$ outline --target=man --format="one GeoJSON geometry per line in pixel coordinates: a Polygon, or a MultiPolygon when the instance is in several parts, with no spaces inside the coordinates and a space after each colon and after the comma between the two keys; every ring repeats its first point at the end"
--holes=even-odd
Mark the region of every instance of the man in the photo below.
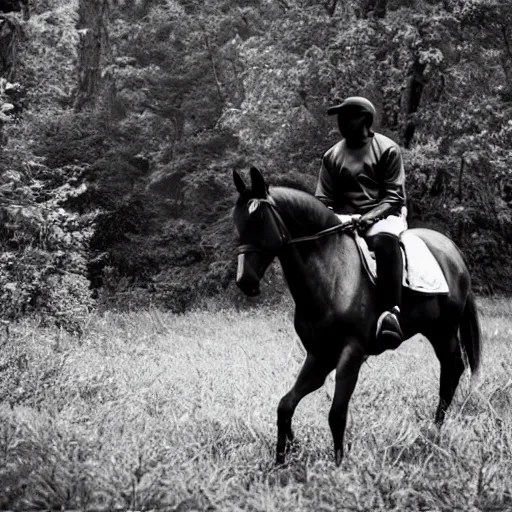
{"type": "Polygon", "coordinates": [[[349,97],[341,103],[328,109],[328,115],[337,115],[338,127],[343,139],[324,153],[315,196],[338,214],[347,214],[353,216],[362,235],[366,240],[370,249],[375,252],[377,271],[377,293],[380,316],[377,325],[377,341],[390,348],[400,345],[404,337],[400,324],[400,314],[403,264],[398,235],[407,228],[405,201],[405,179],[400,147],[388,137],[371,130],[376,111],[372,103],[363,97],[349,97]]]}

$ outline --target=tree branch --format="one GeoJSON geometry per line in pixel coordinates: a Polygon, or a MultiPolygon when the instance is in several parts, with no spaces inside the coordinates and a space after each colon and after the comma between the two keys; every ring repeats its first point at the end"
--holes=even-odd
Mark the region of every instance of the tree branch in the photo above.
{"type": "Polygon", "coordinates": [[[287,12],[290,8],[289,4],[285,1],[287,0],[279,0],[278,3],[281,8],[284,11],[282,12],[287,12]]]}
{"type": "Polygon", "coordinates": [[[458,185],[458,193],[459,203],[462,203],[463,195],[463,188],[462,186],[463,182],[463,178],[465,167],[465,159],[463,154],[461,157],[461,159],[459,172],[458,185]]]}
{"type": "Polygon", "coordinates": [[[224,103],[224,98],[222,92],[222,87],[220,82],[218,76],[212,49],[210,43],[208,36],[205,34],[204,38],[205,40],[206,47],[208,51],[209,59],[211,63],[218,94],[221,103],[224,103]]]}
{"type": "Polygon", "coordinates": [[[333,17],[335,13],[338,4],[338,0],[332,0],[332,3],[329,2],[329,0],[326,0],[323,4],[324,7],[328,13],[330,17],[333,17]]]}
{"type": "Polygon", "coordinates": [[[511,84],[512,79],[511,75],[512,57],[512,47],[507,30],[507,25],[501,23],[501,30],[503,38],[505,49],[505,54],[502,61],[502,65],[506,78],[507,84],[511,84]]]}

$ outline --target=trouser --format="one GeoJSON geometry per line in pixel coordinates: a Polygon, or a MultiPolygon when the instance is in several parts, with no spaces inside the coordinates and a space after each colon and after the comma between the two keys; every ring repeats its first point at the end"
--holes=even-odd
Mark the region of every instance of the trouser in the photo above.
{"type": "Polygon", "coordinates": [[[399,239],[396,235],[389,233],[382,232],[369,237],[366,239],[369,249],[375,252],[377,276],[377,295],[379,314],[385,311],[389,311],[395,306],[401,307],[403,271],[403,260],[400,246],[399,239]]]}

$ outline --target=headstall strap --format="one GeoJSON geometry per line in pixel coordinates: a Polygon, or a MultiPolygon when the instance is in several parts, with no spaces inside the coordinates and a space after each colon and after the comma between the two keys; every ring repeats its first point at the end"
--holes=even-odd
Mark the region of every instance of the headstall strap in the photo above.
{"type": "Polygon", "coordinates": [[[290,234],[282,218],[280,213],[274,200],[270,195],[264,201],[269,204],[273,213],[274,218],[276,221],[280,235],[283,246],[289,243],[291,239],[290,234]]]}
{"type": "Polygon", "coordinates": [[[263,251],[260,249],[252,244],[242,244],[244,245],[239,245],[237,248],[237,253],[238,255],[247,253],[252,252],[257,252],[261,253],[263,251]]]}

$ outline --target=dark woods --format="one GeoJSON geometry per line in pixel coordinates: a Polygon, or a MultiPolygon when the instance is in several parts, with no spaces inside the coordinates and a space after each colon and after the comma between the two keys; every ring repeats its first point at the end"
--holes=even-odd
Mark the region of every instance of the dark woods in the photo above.
{"type": "Polygon", "coordinates": [[[30,4],[29,0],[0,0],[0,13],[22,12],[25,20],[28,20],[30,15],[30,4]]]}
{"type": "Polygon", "coordinates": [[[38,310],[47,315],[73,318],[94,305],[131,308],[154,304],[180,311],[209,297],[231,301],[234,268],[233,235],[230,219],[232,171],[259,164],[272,183],[313,191],[321,155],[337,138],[336,128],[324,112],[334,97],[360,93],[370,98],[379,109],[379,130],[399,141],[404,149],[412,224],[436,228],[454,239],[464,251],[479,293],[509,293],[512,289],[512,264],[509,257],[512,237],[512,123],[512,4],[501,0],[474,0],[467,2],[385,0],[244,2],[179,0],[80,0],[77,5],[63,0],[32,2],[28,21],[28,2],[1,2],[0,37],[7,37],[6,27],[18,27],[9,48],[2,41],[0,93],[0,206],[4,223],[0,231],[0,288],[4,294],[0,314],[11,319],[38,310]]]}

